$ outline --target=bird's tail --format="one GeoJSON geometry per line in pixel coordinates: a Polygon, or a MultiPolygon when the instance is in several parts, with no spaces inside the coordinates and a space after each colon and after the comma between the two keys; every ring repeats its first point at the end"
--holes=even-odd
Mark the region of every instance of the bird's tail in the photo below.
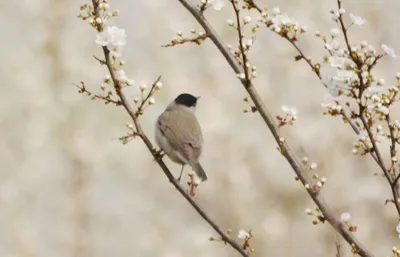
{"type": "Polygon", "coordinates": [[[191,165],[196,174],[203,182],[207,180],[208,178],[204,170],[200,164],[199,162],[195,163],[194,163],[191,165]]]}

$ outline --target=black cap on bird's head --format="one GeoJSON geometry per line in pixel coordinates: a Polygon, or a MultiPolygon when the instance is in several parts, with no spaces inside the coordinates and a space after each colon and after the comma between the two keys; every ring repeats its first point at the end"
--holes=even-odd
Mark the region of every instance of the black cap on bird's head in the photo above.
{"type": "Polygon", "coordinates": [[[184,94],[181,94],[174,100],[176,104],[185,105],[183,106],[191,107],[195,107],[197,103],[197,101],[199,97],[196,97],[192,95],[187,93],[182,93],[184,94]]]}

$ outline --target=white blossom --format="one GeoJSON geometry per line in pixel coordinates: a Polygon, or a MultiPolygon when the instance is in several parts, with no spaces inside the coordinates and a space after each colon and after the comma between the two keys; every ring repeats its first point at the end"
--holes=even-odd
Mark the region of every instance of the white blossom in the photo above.
{"type": "Polygon", "coordinates": [[[129,79],[126,81],[129,86],[135,85],[134,84],[134,80],[130,79],[129,79]]]}
{"type": "Polygon", "coordinates": [[[370,86],[367,90],[371,93],[373,94],[381,92],[385,89],[384,88],[383,86],[370,86]]]}
{"type": "Polygon", "coordinates": [[[111,78],[110,74],[106,74],[104,77],[104,81],[109,81],[111,78]]]}
{"type": "Polygon", "coordinates": [[[330,65],[335,68],[345,69],[345,68],[353,66],[354,63],[352,61],[345,57],[330,56],[328,60],[329,60],[330,65]]]}
{"type": "Polygon", "coordinates": [[[121,82],[126,82],[128,79],[124,71],[125,70],[120,69],[118,70],[116,70],[116,79],[120,81],[121,82]]]}
{"type": "Polygon", "coordinates": [[[233,26],[234,25],[234,21],[231,19],[229,19],[226,21],[229,26],[233,26]]]}
{"type": "Polygon", "coordinates": [[[271,14],[273,15],[277,15],[280,14],[280,8],[276,6],[277,7],[273,7],[271,10],[271,14]]]}
{"type": "Polygon", "coordinates": [[[221,10],[222,10],[222,9],[225,5],[225,1],[223,0],[207,0],[206,2],[211,5],[212,5],[213,9],[218,11],[221,10]]]}
{"type": "Polygon", "coordinates": [[[306,208],[305,211],[305,212],[307,215],[311,215],[312,214],[312,210],[310,208],[306,208]]]}
{"type": "Polygon", "coordinates": [[[98,45],[105,46],[109,44],[111,40],[111,35],[109,34],[107,29],[102,30],[104,31],[98,33],[96,36],[96,42],[98,45]]]}
{"type": "Polygon", "coordinates": [[[358,16],[352,15],[354,14],[350,13],[350,17],[352,21],[355,25],[359,25],[360,26],[364,24],[365,24],[366,21],[362,18],[358,16]]]}
{"type": "Polygon", "coordinates": [[[340,49],[340,43],[338,41],[334,40],[333,39],[330,43],[326,43],[325,46],[326,49],[330,51],[336,51],[340,49]]]}
{"type": "Polygon", "coordinates": [[[375,48],[371,45],[367,45],[369,46],[366,46],[365,50],[370,53],[375,53],[375,48]]]}
{"type": "Polygon", "coordinates": [[[296,21],[292,18],[291,18],[286,14],[288,13],[283,13],[285,14],[280,14],[276,16],[271,20],[274,25],[279,27],[287,25],[292,25],[296,24],[296,21]]]}
{"type": "Polygon", "coordinates": [[[249,233],[246,231],[242,229],[240,229],[238,233],[238,238],[241,239],[245,239],[250,237],[249,233]]]}
{"type": "Polygon", "coordinates": [[[341,221],[343,222],[347,222],[351,219],[351,215],[348,213],[342,213],[341,216],[341,221]]]}
{"type": "Polygon", "coordinates": [[[237,77],[240,79],[245,79],[245,74],[243,73],[239,73],[238,75],[237,73],[237,77]]]}
{"type": "Polygon", "coordinates": [[[124,29],[119,29],[119,28],[115,26],[110,26],[112,27],[105,27],[103,31],[98,33],[96,37],[96,43],[102,46],[107,46],[105,45],[111,44],[118,47],[122,46],[126,44],[126,34],[124,29]]]}
{"type": "Polygon", "coordinates": [[[251,17],[250,16],[246,16],[243,18],[245,24],[246,23],[250,23],[251,21],[251,17]]]}
{"type": "Polygon", "coordinates": [[[333,38],[334,37],[338,36],[340,32],[338,28],[333,28],[330,30],[330,34],[333,38]]]}
{"type": "Polygon", "coordinates": [[[397,129],[400,129],[400,121],[399,120],[395,120],[394,122],[394,126],[395,125],[397,129]]]}
{"type": "Polygon", "coordinates": [[[336,22],[338,19],[338,18],[340,15],[339,11],[331,11],[331,19],[336,22]]]}
{"type": "Polygon", "coordinates": [[[203,182],[202,181],[199,177],[196,176],[194,179],[194,185],[198,186],[199,185],[203,182]]]}
{"type": "Polygon", "coordinates": [[[154,98],[150,98],[149,101],[149,103],[150,105],[155,104],[155,99],[154,98]]]}
{"type": "Polygon", "coordinates": [[[340,84],[344,85],[349,84],[353,81],[355,81],[358,79],[357,75],[354,71],[348,70],[338,70],[335,76],[333,76],[333,80],[339,84],[340,86],[340,84]]]}
{"type": "Polygon", "coordinates": [[[162,82],[161,81],[157,81],[155,85],[155,89],[158,90],[160,90],[162,87],[162,82]]]}
{"type": "Polygon", "coordinates": [[[393,58],[397,58],[397,56],[395,52],[392,48],[389,48],[386,44],[382,44],[382,48],[386,54],[392,57],[393,58]]]}
{"type": "Polygon", "coordinates": [[[290,107],[284,105],[282,106],[281,107],[282,111],[287,115],[290,116],[295,117],[297,113],[297,112],[296,108],[290,107]]]}
{"type": "MultiPolygon", "coordinates": [[[[389,110],[386,106],[382,105],[382,103],[380,102],[374,101],[378,103],[375,103],[371,104],[366,107],[370,110],[375,110],[380,113],[384,115],[388,115],[390,111],[389,110]]],[[[372,99],[374,100],[374,96],[376,96],[375,94],[372,99]]]]}
{"type": "Polygon", "coordinates": [[[317,169],[317,165],[318,167],[317,163],[314,162],[310,164],[310,169],[314,170],[317,169]]]}
{"type": "Polygon", "coordinates": [[[119,29],[119,28],[115,26],[110,26],[112,27],[108,27],[108,30],[111,35],[111,44],[115,46],[124,46],[126,43],[126,34],[124,29],[119,29]]]}
{"type": "Polygon", "coordinates": [[[117,47],[112,47],[110,50],[111,55],[113,55],[113,56],[118,58],[122,56],[122,47],[121,47],[115,46],[117,47]]]}
{"type": "Polygon", "coordinates": [[[147,85],[143,83],[140,83],[139,88],[142,92],[143,91],[147,88],[147,85]]]}

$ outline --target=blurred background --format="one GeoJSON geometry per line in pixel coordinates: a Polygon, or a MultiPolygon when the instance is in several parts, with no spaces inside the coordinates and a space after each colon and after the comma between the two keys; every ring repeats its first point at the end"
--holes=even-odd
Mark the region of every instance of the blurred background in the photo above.
{"type": "MultiPolygon", "coordinates": [[[[207,240],[215,233],[170,184],[141,141],[135,140],[124,146],[117,140],[127,132],[126,123],[131,121],[125,111],[79,94],[73,84],[84,80],[90,90],[97,92],[106,71],[92,56],[101,56],[101,48],[95,44],[95,30],[76,17],[83,1],[73,0],[0,1],[2,61],[0,65],[0,120],[2,133],[0,143],[0,256],[7,257],[128,257],[239,256],[230,247],[207,240]]],[[[162,73],[164,86],[156,96],[156,104],[147,110],[141,121],[146,132],[153,141],[154,122],[165,106],[182,91],[202,96],[197,109],[205,140],[202,163],[210,178],[199,189],[195,199],[222,228],[233,228],[235,237],[239,229],[252,229],[255,235],[251,245],[255,248],[254,256],[334,256],[337,235],[328,224],[312,226],[312,217],[305,215],[304,210],[315,206],[300,183],[294,180],[294,174],[287,162],[277,151],[275,143],[258,114],[243,114],[243,109],[249,107],[241,100],[246,94],[232,70],[213,44],[207,40],[200,46],[189,44],[172,48],[160,48],[182,30],[187,36],[192,28],[201,31],[200,27],[178,1],[170,0],[145,1],[110,0],[111,9],[120,9],[120,17],[113,20],[114,24],[125,29],[128,35],[123,54],[126,63],[125,72],[137,82],[126,94],[131,98],[138,95],[137,85],[142,82],[149,85],[162,73]]],[[[258,77],[254,82],[272,114],[282,114],[280,107],[284,105],[297,107],[299,119],[294,126],[282,129],[283,134],[295,151],[318,163],[317,173],[328,180],[322,192],[338,217],[345,211],[352,215],[351,222],[359,228],[355,235],[377,256],[389,255],[392,247],[400,244],[395,228],[398,222],[394,206],[383,204],[391,195],[386,180],[372,173],[380,171],[370,157],[353,156],[351,152],[355,134],[340,119],[323,116],[322,104],[326,91],[304,62],[294,62],[295,50],[289,44],[267,29],[261,29],[250,55],[252,63],[257,66],[258,77]]],[[[364,26],[350,28],[351,41],[368,40],[381,52],[381,44],[387,44],[399,52],[400,2],[396,0],[344,0],[344,9],[368,20],[364,26]]],[[[270,0],[257,0],[260,6],[278,7],[307,27],[309,32],[299,42],[302,49],[316,60],[324,54],[322,42],[313,36],[315,30],[327,35],[334,26],[328,12],[337,5],[335,0],[270,0]]],[[[234,15],[229,4],[222,11],[208,10],[206,15],[225,42],[237,47],[236,34],[225,22],[234,15]]],[[[386,79],[387,84],[395,84],[395,72],[400,70],[399,60],[385,58],[376,70],[376,75],[386,79]]],[[[181,167],[165,159],[174,174],[178,175],[181,167]]],[[[346,255],[350,252],[345,243],[339,240],[346,255]]],[[[250,12],[254,22],[258,16],[255,12],[250,12]]],[[[394,117],[399,117],[399,111],[393,110],[394,117]]]]}

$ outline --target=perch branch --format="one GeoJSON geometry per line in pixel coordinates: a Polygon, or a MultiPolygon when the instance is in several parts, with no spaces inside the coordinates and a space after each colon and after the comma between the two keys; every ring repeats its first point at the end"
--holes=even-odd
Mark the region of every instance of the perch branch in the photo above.
{"type": "MultiPolygon", "coordinates": [[[[110,52],[106,45],[102,47],[105,59],[104,61],[110,74],[112,80],[114,84],[115,89],[120,99],[122,105],[125,109],[131,118],[133,122],[136,129],[136,133],[142,140],[155,159],[158,164],[165,174],[169,180],[179,192],[189,203],[208,224],[221,236],[222,240],[231,246],[244,257],[249,257],[248,253],[236,242],[215,223],[205,212],[193,199],[185,190],[179,183],[179,182],[172,174],[168,168],[156,152],[151,142],[144,132],[140,123],[137,115],[135,115],[135,112],[130,105],[125,95],[122,91],[121,85],[116,76],[114,67],[113,67],[110,55],[110,52]]],[[[99,18],[99,12],[98,8],[99,2],[96,0],[92,0],[95,16],[99,18]]],[[[99,32],[103,30],[103,24],[97,24],[99,32]]]]}

